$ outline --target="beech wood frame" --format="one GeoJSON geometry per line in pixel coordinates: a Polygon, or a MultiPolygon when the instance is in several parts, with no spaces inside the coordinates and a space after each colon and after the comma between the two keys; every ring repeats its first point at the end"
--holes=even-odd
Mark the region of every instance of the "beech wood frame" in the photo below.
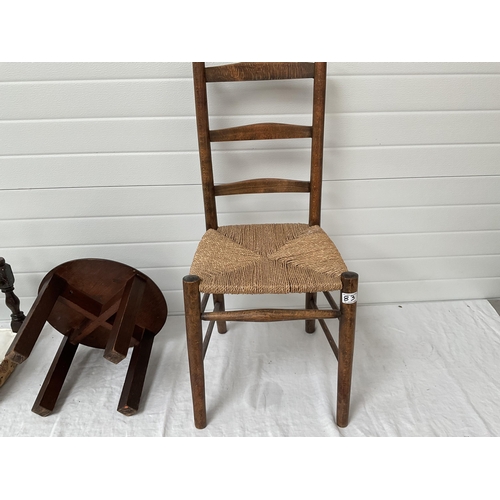
{"type": "MultiPolygon", "coordinates": [[[[194,62],[193,69],[197,128],[206,225],[207,229],[218,229],[216,196],[254,193],[309,192],[309,226],[320,225],[326,82],[326,63],[239,63],[206,68],[204,62],[194,62]],[[210,130],[207,96],[207,83],[214,82],[291,79],[297,78],[313,78],[313,100],[312,125],[308,126],[273,123],[261,123],[215,130],[210,130]],[[211,142],[250,140],[285,139],[288,138],[311,138],[311,163],[310,178],[309,182],[286,179],[255,179],[216,185],[214,181],[211,148],[211,142]]],[[[183,280],[183,286],[187,342],[195,426],[200,429],[207,426],[205,392],[204,357],[216,322],[219,333],[227,333],[227,321],[272,321],[305,320],[306,333],[313,333],[318,321],[338,361],[337,426],[342,427],[348,426],[356,313],[356,302],[337,305],[329,292],[323,292],[331,308],[327,310],[317,308],[317,292],[306,293],[305,309],[256,309],[225,312],[224,295],[213,294],[214,312],[204,312],[211,294],[200,294],[200,277],[188,274],[183,280]],[[338,347],[326,324],[325,319],[337,318],[339,322],[338,347]],[[202,321],[210,322],[203,337],[202,321]]],[[[357,294],[358,275],[353,272],[344,272],[341,277],[342,285],[341,294],[357,294]]]]}

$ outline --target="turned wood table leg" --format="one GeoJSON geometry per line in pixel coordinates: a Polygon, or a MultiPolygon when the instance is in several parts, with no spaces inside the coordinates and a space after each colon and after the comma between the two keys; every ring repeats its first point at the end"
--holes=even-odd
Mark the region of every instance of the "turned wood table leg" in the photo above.
{"type": "Polygon", "coordinates": [[[5,302],[7,306],[11,311],[11,328],[14,333],[18,332],[21,325],[25,319],[25,315],[20,309],[20,301],[14,292],[14,283],[15,279],[10,265],[6,263],[4,258],[0,257],[0,289],[5,295],[5,302]]]}

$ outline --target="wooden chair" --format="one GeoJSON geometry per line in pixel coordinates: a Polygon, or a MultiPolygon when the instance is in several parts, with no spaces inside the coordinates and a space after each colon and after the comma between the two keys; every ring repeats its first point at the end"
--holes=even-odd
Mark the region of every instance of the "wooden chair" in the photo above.
{"type": "Polygon", "coordinates": [[[208,67],[204,62],[193,63],[196,114],[206,225],[206,230],[195,254],[189,275],[183,279],[187,341],[195,426],[202,429],[207,425],[205,396],[204,357],[215,322],[221,334],[227,331],[226,321],[266,321],[305,320],[305,332],[313,333],[318,319],[338,362],[337,425],[344,428],[348,424],[356,310],[358,275],[348,271],[337,248],[320,226],[324,123],[326,84],[326,63],[241,63],[208,67]],[[313,80],[313,98],[312,121],[310,126],[275,123],[260,123],[215,130],[210,128],[207,95],[207,83],[291,79],[308,78],[313,80]],[[309,140],[311,148],[310,181],[282,179],[254,179],[222,184],[214,184],[211,148],[211,142],[303,138],[309,140]],[[286,192],[309,193],[309,223],[218,226],[216,197],[252,193],[281,193],[286,192]],[[305,309],[260,309],[225,311],[224,294],[273,294],[305,293],[305,309]],[[337,318],[339,322],[339,341],[337,346],[325,322],[329,318],[337,318]],[[323,292],[332,309],[317,309],[317,295],[323,292]],[[331,290],[341,290],[340,308],[335,302],[331,294],[331,290]],[[211,294],[214,302],[214,312],[204,312],[211,294]],[[202,332],[202,321],[210,322],[205,337],[202,332]]]}
{"type": "Polygon", "coordinates": [[[29,357],[46,321],[64,336],[32,409],[36,413],[42,416],[48,416],[54,408],[79,344],[104,350],[104,358],[116,364],[122,361],[127,355],[129,348],[134,347],[117,410],[127,416],[134,415],[138,410],[147,368],[155,336],[162,328],[166,321],[168,309],[163,293],[150,278],[132,267],[118,262],[102,259],[79,259],[64,263],[51,270],[42,280],[36,299],[6,354],[6,360],[17,365],[22,363],[29,357]]]}

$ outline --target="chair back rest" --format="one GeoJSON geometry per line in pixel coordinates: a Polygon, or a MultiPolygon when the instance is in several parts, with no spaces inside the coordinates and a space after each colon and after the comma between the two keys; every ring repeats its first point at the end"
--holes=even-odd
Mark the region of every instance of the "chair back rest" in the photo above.
{"type": "Polygon", "coordinates": [[[320,225],[323,149],[326,83],[326,63],[290,62],[240,63],[206,67],[204,62],[194,62],[193,67],[197,127],[206,223],[207,229],[218,229],[215,197],[220,196],[253,193],[269,193],[304,192],[309,193],[309,225],[320,225]],[[258,123],[220,129],[210,129],[207,94],[207,84],[214,82],[233,82],[267,80],[301,79],[304,78],[314,79],[313,94],[312,121],[310,126],[278,123],[258,123]],[[285,139],[306,138],[311,140],[310,181],[305,181],[286,179],[254,179],[215,185],[214,181],[211,146],[211,142],[254,140],[285,139]]]}

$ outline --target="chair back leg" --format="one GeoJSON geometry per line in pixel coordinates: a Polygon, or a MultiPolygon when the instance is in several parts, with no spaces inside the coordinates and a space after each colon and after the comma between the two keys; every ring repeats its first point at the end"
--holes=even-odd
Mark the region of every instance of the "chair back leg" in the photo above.
{"type": "MultiPolygon", "coordinates": [[[[317,295],[316,293],[306,293],[305,306],[306,309],[314,309],[313,304],[316,305],[317,295]]],[[[314,333],[316,329],[316,322],[313,318],[313,320],[306,320],[305,323],[305,331],[310,334],[314,333]]]]}

